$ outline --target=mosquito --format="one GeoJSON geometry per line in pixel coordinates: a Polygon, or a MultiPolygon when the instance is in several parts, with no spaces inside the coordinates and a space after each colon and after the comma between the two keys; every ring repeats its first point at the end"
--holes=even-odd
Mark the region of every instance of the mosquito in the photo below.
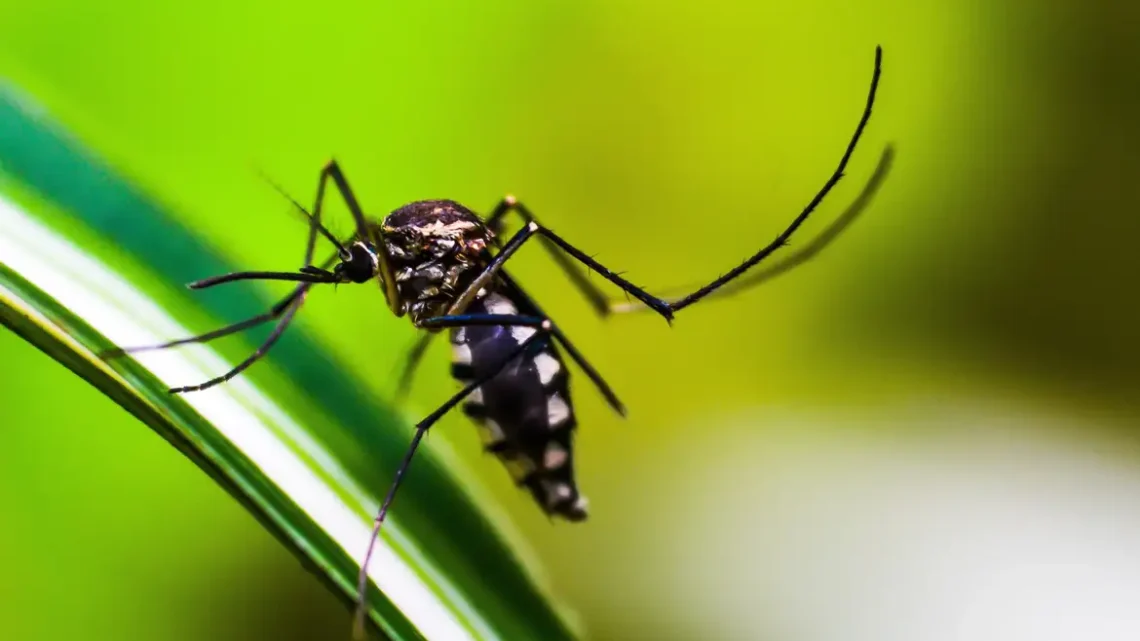
{"type": "MultiPolygon", "coordinates": [[[[290,293],[264,313],[208,333],[156,345],[112,350],[108,357],[213,340],[276,320],[269,337],[248,357],[228,372],[200,384],[170,389],[171,394],[202,391],[234,378],[264,356],[286,330],[315,284],[378,283],[389,309],[397,316],[407,316],[423,334],[408,356],[400,385],[404,389],[433,336],[448,329],[451,346],[451,372],[462,388],[416,424],[414,435],[376,515],[367,552],[361,564],[357,589],[356,634],[362,636],[366,610],[367,570],[383,522],[424,435],[443,416],[458,405],[477,424],[485,448],[499,459],[517,485],[529,492],[545,514],[575,523],[587,519],[587,500],[579,490],[574,474],[573,435],[577,425],[564,353],[586,375],[615,412],[624,417],[626,409],[608,383],[503,266],[527,242],[536,237],[571,282],[601,316],[639,309],[651,309],[671,324],[676,313],[715,293],[736,292],[784,271],[816,254],[843,228],[835,224],[814,246],[807,246],[770,270],[737,282],[741,276],[784,246],[841,178],[870,117],[881,73],[882,50],[877,46],[870,89],[862,115],[837,168],[800,214],[772,241],[727,273],[681,297],[656,297],[606,267],[539,222],[529,208],[511,195],[504,197],[486,218],[453,200],[421,200],[398,207],[381,220],[367,217],[339,164],[333,159],[321,169],[311,211],[289,198],[310,223],[303,267],[294,272],[252,271],[225,274],[189,283],[189,289],[202,289],[238,280],[278,280],[298,283],[290,293]],[[326,190],[331,181],[354,219],[355,233],[342,241],[321,223],[326,190]],[[620,288],[633,302],[614,303],[588,278],[583,266],[620,288]],[[332,244],[337,251],[319,264],[313,262],[318,234],[332,244]],[[524,226],[503,242],[500,237],[506,215],[519,216],[524,226]]],[[[889,146],[872,181],[876,187],[892,155],[889,146]]]]}

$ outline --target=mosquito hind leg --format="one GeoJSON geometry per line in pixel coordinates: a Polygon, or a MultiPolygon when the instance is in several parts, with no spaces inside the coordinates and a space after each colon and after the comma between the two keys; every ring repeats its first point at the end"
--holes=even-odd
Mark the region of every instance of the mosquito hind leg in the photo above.
{"type": "MultiPolygon", "coordinates": [[[[737,279],[779,249],[787,245],[792,236],[840,180],[870,118],[881,74],[882,49],[876,47],[874,69],[866,103],[853,135],[836,168],[821,188],[796,218],[772,241],[731,270],[705,285],[678,299],[668,300],[653,295],[623,278],[551,231],[539,224],[532,213],[511,196],[505,197],[488,217],[488,224],[493,230],[500,227],[502,217],[511,211],[517,211],[528,223],[504,245],[490,267],[498,269],[503,261],[531,236],[541,235],[544,245],[577,288],[581,291],[599,315],[605,316],[616,311],[615,307],[599,289],[587,280],[581,269],[569,259],[572,258],[612,283],[670,322],[675,313],[701,300],[737,279]]],[[[475,282],[480,288],[488,281],[481,276],[475,282]]]]}
{"type": "MultiPolygon", "coordinates": [[[[878,165],[858,196],[851,202],[846,210],[808,243],[787,254],[784,259],[746,277],[737,280],[712,294],[708,298],[722,298],[740,293],[758,286],[786,273],[816,257],[854,223],[860,216],[874,197],[889,172],[893,162],[894,150],[893,146],[889,145],[883,149],[878,165]]],[[[639,302],[626,301],[619,303],[612,303],[612,312],[617,313],[642,312],[650,309],[639,302]]],[[[684,297],[676,291],[690,291],[677,289],[664,297],[669,303],[674,305],[684,297]]]]}
{"type": "Polygon", "coordinates": [[[431,333],[425,333],[418,338],[416,342],[406,355],[404,365],[399,378],[396,390],[396,398],[399,399],[404,397],[410,390],[414,375],[435,334],[431,333]]]}
{"type": "MultiPolygon", "coordinates": [[[[608,298],[595,284],[590,281],[580,267],[571,260],[554,245],[544,240],[541,244],[557,265],[599,316],[606,317],[612,313],[612,305],[608,298]]],[[[540,224],[528,207],[512,195],[505,195],[487,218],[487,225],[496,235],[501,231],[503,218],[508,214],[514,212],[526,223],[540,224]]]]}
{"type": "Polygon", "coordinates": [[[465,317],[439,317],[435,319],[440,327],[487,324],[525,326],[534,327],[537,331],[523,341],[495,367],[468,384],[416,424],[414,436],[396,472],[394,479],[383,500],[375,518],[367,550],[359,571],[357,590],[357,604],[354,628],[354,636],[358,639],[363,639],[367,607],[366,596],[368,581],[368,566],[384,521],[396,494],[424,435],[435,423],[476,389],[496,376],[510,363],[541,341],[549,339],[550,321],[541,318],[495,315],[469,315],[465,317]]]}

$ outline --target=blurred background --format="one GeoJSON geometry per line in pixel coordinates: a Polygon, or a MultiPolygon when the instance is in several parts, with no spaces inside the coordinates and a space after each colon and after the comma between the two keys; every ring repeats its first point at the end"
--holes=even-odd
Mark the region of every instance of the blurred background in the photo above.
{"type": "MultiPolygon", "coordinates": [[[[803,245],[858,194],[888,142],[898,146],[893,171],[863,216],[817,260],[750,293],[686,309],[671,328],[650,314],[599,321],[540,251],[523,252],[514,271],[604,373],[631,410],[623,421],[577,376],[579,481],[592,503],[586,525],[551,524],[479,448],[475,430],[458,414],[440,425],[539,551],[559,593],[579,612],[594,639],[930,640],[934,639],[1140,639],[1140,298],[1135,294],[1140,228],[1140,7],[1120,2],[605,2],[229,3],[44,2],[0,4],[0,73],[50,107],[79,138],[176,211],[235,264],[292,270],[301,257],[304,229],[256,173],[263,171],[307,203],[322,162],[337,157],[373,216],[420,197],[448,197],[486,211],[506,192],[517,194],[550,226],[613,268],[658,291],[715,277],[771,239],[803,207],[834,168],[864,104],[876,43],[884,46],[884,75],[875,115],[843,181],[801,233],[803,245]]],[[[348,614],[253,518],[166,443],[59,365],[5,331],[0,336],[0,637],[7,639],[339,639],[348,614]]],[[[312,298],[304,321],[385,395],[415,333],[372,292],[343,288],[312,298]]],[[[444,344],[430,351],[406,407],[430,410],[452,389],[444,344]]]]}

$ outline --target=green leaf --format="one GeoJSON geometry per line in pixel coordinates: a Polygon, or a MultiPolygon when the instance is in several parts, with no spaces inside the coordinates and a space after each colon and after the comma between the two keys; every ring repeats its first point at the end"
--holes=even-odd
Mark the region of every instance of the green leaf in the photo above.
{"type": "MultiPolygon", "coordinates": [[[[274,301],[253,283],[236,283],[189,296],[179,284],[207,275],[237,270],[181,224],[167,208],[129,183],[49,120],[43,109],[9,87],[0,87],[0,322],[93,385],[181,451],[244,506],[329,587],[351,604],[357,572],[379,497],[386,489],[411,436],[411,421],[347,374],[303,324],[291,327],[259,372],[260,387],[244,376],[202,393],[170,395],[168,387],[206,380],[233,365],[209,345],[194,345],[104,362],[95,354],[114,345],[148,345],[197,333],[264,312],[274,301]]],[[[370,619],[393,639],[569,639],[578,636],[570,615],[554,602],[524,544],[489,500],[462,481],[462,470],[443,447],[425,447],[418,454],[371,564],[370,619]]],[[[346,611],[344,635],[352,624],[346,611]]]]}

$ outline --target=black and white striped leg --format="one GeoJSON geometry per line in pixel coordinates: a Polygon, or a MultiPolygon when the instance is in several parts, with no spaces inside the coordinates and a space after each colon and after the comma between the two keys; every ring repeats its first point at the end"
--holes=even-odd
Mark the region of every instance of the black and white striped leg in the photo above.
{"type": "MultiPolygon", "coordinates": [[[[499,317],[493,320],[485,319],[474,319],[472,324],[521,325],[533,327],[537,330],[484,376],[479,377],[466,385],[439,407],[416,424],[414,435],[408,449],[397,470],[393,482],[383,500],[375,518],[370,540],[358,577],[355,634],[358,639],[363,638],[366,609],[366,595],[368,579],[368,567],[380,530],[398,489],[421,441],[430,427],[479,387],[498,375],[508,364],[549,337],[550,325],[548,320],[522,317],[508,318],[499,317]]],[[[460,324],[451,325],[451,320],[444,321],[441,317],[439,327],[464,326],[460,324]]]]}
{"type": "MultiPolygon", "coordinates": [[[[568,255],[613,283],[642,304],[670,321],[675,313],[703,299],[736,279],[779,249],[785,246],[792,236],[840,180],[870,118],[881,73],[882,48],[877,46],[871,84],[866,104],[854,133],[836,169],[801,213],[771,242],[730,271],[688,294],[672,300],[656,297],[622,278],[538,223],[532,213],[511,196],[504,198],[488,218],[492,229],[501,227],[501,218],[510,211],[518,211],[526,222],[526,226],[504,245],[499,256],[507,255],[531,235],[538,234],[568,255]]],[[[577,266],[564,257],[554,259],[600,315],[604,316],[618,310],[599,289],[591,283],[577,266]]]]}

